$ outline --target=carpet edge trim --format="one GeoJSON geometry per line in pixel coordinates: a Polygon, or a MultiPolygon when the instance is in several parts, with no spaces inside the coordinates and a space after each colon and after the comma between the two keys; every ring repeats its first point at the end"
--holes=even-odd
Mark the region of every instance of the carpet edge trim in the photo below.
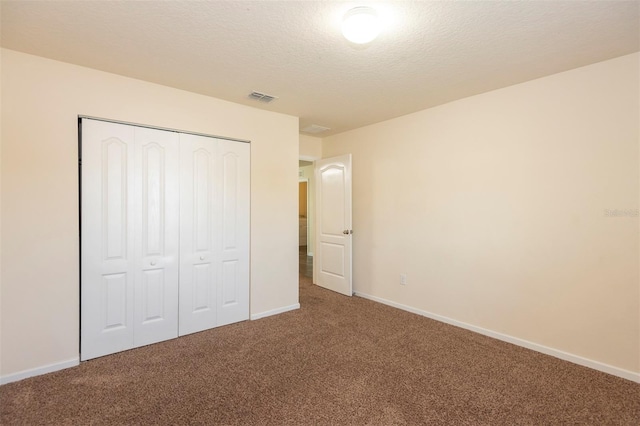
{"type": "Polygon", "coordinates": [[[498,332],[487,329],[460,321],[447,317],[395,302],[379,297],[356,291],[354,294],[359,297],[380,303],[444,323],[462,328],[499,340],[529,349],[586,367],[629,380],[640,384],[640,373],[636,373],[631,371],[593,360],[560,350],[498,332]]]}
{"type": "Polygon", "coordinates": [[[251,314],[250,318],[252,321],[256,320],[270,316],[279,314],[294,310],[300,309],[300,305],[301,304],[297,303],[292,305],[286,306],[255,314],[251,314]]]}
{"type": "Polygon", "coordinates": [[[8,375],[0,376],[0,385],[2,385],[45,374],[77,366],[79,365],[79,356],[62,362],[50,364],[9,374],[8,375]]]}

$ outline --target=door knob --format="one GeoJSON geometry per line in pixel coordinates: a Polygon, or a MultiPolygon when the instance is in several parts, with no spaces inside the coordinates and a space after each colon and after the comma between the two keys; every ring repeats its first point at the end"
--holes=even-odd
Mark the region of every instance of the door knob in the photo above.
{"type": "Polygon", "coordinates": [[[204,260],[205,258],[205,256],[200,256],[200,260],[204,260]]]}
{"type": "Polygon", "coordinates": [[[343,233],[343,234],[348,235],[349,233],[349,231],[348,230],[344,230],[343,233]]]}
{"type": "Polygon", "coordinates": [[[151,261],[150,264],[151,266],[155,266],[156,265],[156,261],[151,261]]]}

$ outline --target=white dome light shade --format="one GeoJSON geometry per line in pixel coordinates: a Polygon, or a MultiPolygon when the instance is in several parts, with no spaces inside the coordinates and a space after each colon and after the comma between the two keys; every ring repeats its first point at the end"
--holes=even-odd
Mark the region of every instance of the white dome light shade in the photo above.
{"type": "Polygon", "coordinates": [[[342,32],[345,38],[350,41],[357,44],[362,44],[369,43],[377,37],[381,29],[381,22],[375,10],[369,7],[357,7],[348,11],[345,15],[342,26],[342,32]]]}

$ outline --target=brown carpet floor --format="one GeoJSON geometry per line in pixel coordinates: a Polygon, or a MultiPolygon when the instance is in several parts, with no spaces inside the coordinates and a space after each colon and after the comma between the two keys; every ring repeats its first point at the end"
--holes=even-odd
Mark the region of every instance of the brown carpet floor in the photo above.
{"type": "Polygon", "coordinates": [[[261,320],[244,322],[85,362],[77,367],[0,386],[1,425],[25,424],[83,425],[88,424],[184,424],[295,425],[348,424],[366,425],[435,424],[467,425],[566,424],[640,425],[640,385],[631,382],[357,297],[348,298],[311,285],[308,278],[301,278],[301,309],[261,320]]]}

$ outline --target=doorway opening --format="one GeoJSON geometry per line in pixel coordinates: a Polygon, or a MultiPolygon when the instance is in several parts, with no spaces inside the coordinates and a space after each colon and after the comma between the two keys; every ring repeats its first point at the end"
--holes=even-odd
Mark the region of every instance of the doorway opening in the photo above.
{"type": "Polygon", "coordinates": [[[313,279],[313,216],[315,203],[313,201],[313,177],[314,171],[313,166],[313,162],[309,161],[299,160],[299,215],[298,219],[299,223],[299,275],[313,279]]]}

